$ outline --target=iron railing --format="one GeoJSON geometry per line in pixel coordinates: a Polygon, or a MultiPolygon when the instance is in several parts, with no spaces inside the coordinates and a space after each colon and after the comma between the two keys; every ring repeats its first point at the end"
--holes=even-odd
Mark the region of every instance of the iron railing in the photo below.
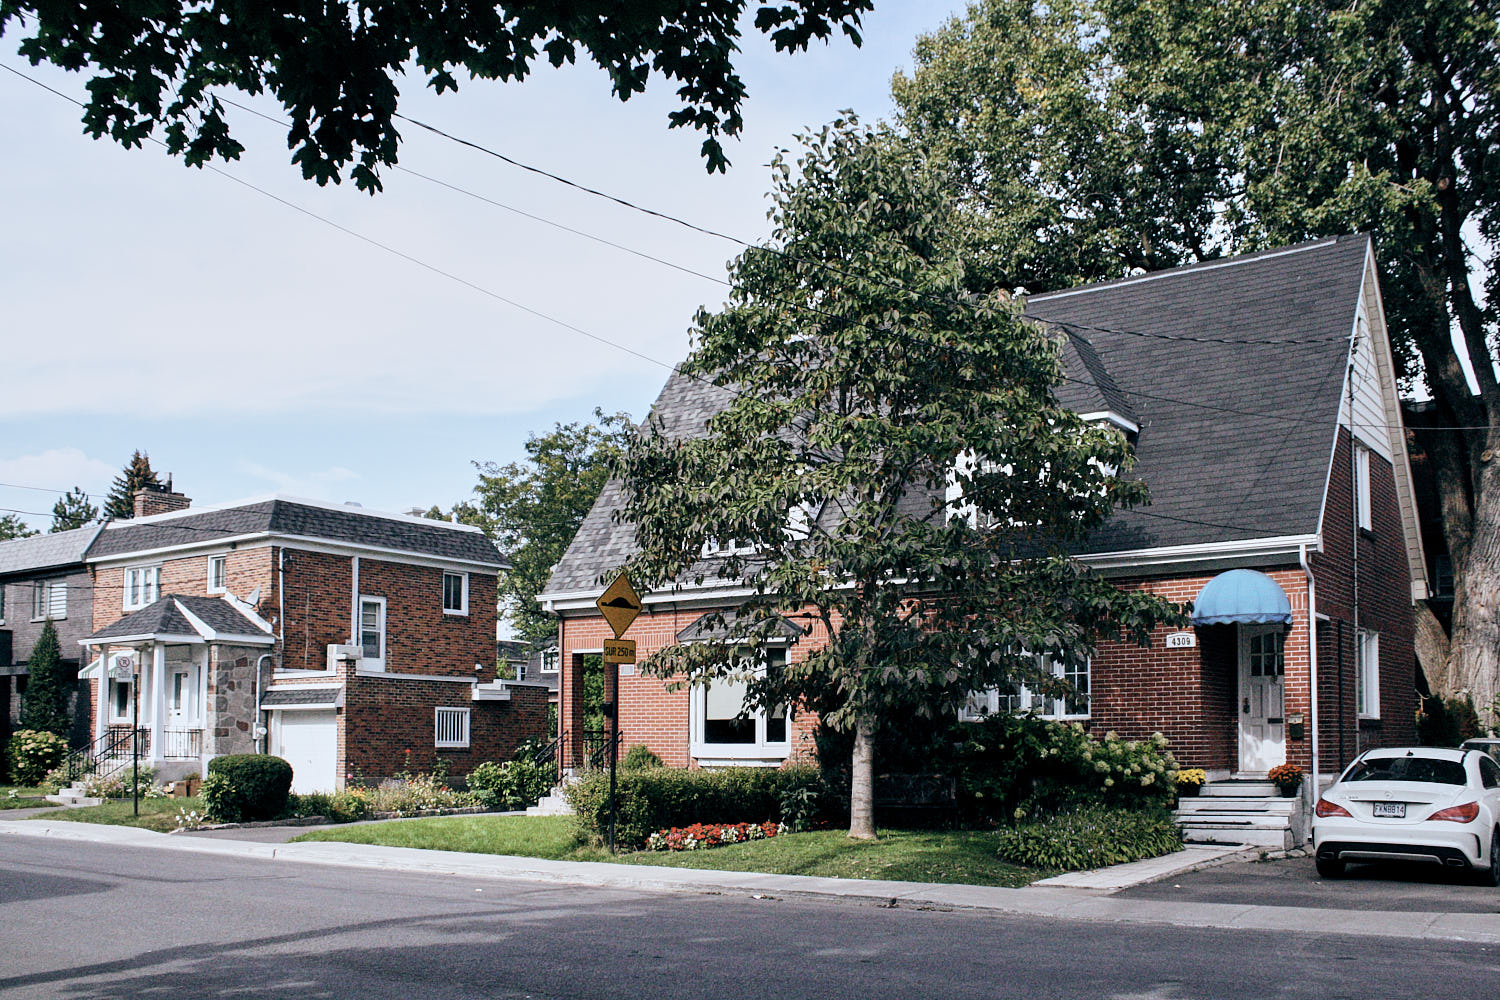
{"type": "Polygon", "coordinates": [[[202,756],[203,730],[199,729],[171,730],[173,729],[162,730],[161,750],[160,757],[170,759],[195,759],[202,756]]]}
{"type": "Polygon", "coordinates": [[[624,740],[625,733],[618,733],[612,741],[607,730],[584,730],[577,733],[565,732],[549,746],[555,746],[561,767],[585,771],[608,768],[611,753],[617,753],[624,740]]]}
{"type": "Polygon", "coordinates": [[[101,762],[107,761],[114,765],[132,757],[132,734],[141,741],[141,754],[145,756],[145,744],[149,739],[149,731],[144,729],[133,730],[129,727],[113,727],[88,746],[69,753],[63,763],[64,775],[70,782],[99,771],[101,762]]]}

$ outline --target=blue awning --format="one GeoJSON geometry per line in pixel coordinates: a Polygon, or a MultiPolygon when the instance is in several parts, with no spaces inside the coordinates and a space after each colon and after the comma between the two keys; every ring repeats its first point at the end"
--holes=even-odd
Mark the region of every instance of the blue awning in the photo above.
{"type": "Polygon", "coordinates": [[[1275,623],[1290,625],[1293,621],[1289,598],[1279,584],[1263,573],[1246,569],[1235,569],[1219,574],[1206,584],[1195,601],[1192,621],[1195,626],[1241,623],[1252,624],[1275,623]]]}

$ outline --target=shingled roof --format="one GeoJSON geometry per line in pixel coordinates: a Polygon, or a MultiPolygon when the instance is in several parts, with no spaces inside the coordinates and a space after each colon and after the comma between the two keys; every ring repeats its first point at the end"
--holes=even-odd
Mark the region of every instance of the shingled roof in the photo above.
{"type": "Polygon", "coordinates": [[[85,527],[71,530],[0,541],[0,576],[41,571],[82,563],[90,544],[101,529],[101,525],[94,524],[85,527]]]}
{"type": "MultiPolygon", "coordinates": [[[[1153,501],[1149,507],[1119,512],[1090,537],[1080,553],[1104,553],[1309,534],[1318,530],[1328,462],[1337,427],[1342,381],[1370,242],[1366,236],[1348,236],[1031,297],[1026,315],[1056,326],[1067,335],[1064,382],[1055,389],[1059,402],[1080,413],[1112,412],[1139,425],[1132,476],[1146,480],[1153,501]]],[[[611,513],[624,503],[620,482],[607,483],[545,588],[552,595],[598,590],[597,577],[624,564],[635,551],[633,528],[612,522],[611,513]]],[[[673,373],[653,408],[673,434],[698,435],[729,393],[673,373]]]]}
{"type": "Polygon", "coordinates": [[[338,506],[280,496],[255,501],[109,523],[88,553],[90,560],[244,535],[276,535],[355,544],[495,567],[498,571],[509,565],[481,532],[466,526],[374,511],[351,505],[338,506]]]}
{"type": "Polygon", "coordinates": [[[274,639],[266,627],[248,617],[224,598],[181,595],[165,595],[149,605],[97,630],[89,637],[89,641],[141,636],[198,636],[208,641],[226,636],[247,637],[266,642],[274,639]]]}

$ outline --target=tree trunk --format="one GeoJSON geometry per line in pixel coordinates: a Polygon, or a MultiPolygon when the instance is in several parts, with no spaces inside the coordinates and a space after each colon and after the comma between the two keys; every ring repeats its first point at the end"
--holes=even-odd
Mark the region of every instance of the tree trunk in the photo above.
{"type": "Polygon", "coordinates": [[[856,721],[855,738],[852,757],[851,806],[850,838],[866,840],[875,839],[874,810],[874,724],[868,716],[861,715],[856,721]]]}
{"type": "Polygon", "coordinates": [[[1486,467],[1479,477],[1480,488],[1474,499],[1472,528],[1467,546],[1454,557],[1455,592],[1447,674],[1447,693],[1466,691],[1471,694],[1483,725],[1496,726],[1496,699],[1500,692],[1500,485],[1496,471],[1486,467]]]}
{"type": "Polygon", "coordinates": [[[1451,687],[1448,680],[1448,664],[1450,652],[1449,637],[1442,624],[1427,602],[1418,602],[1415,607],[1415,645],[1418,664],[1426,679],[1429,693],[1445,695],[1451,694],[1451,687]]]}

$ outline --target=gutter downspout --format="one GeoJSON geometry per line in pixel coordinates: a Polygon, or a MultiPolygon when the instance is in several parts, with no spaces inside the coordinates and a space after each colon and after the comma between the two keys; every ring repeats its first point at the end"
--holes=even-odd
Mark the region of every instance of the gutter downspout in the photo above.
{"type": "Polygon", "coordinates": [[[264,714],[261,708],[261,682],[262,670],[266,661],[274,658],[273,654],[268,652],[261,655],[256,662],[255,679],[253,726],[252,731],[257,753],[267,753],[264,741],[268,731],[263,723],[264,714]]]}
{"type": "Polygon", "coordinates": [[[1306,576],[1308,596],[1308,624],[1310,699],[1309,711],[1311,731],[1311,765],[1314,800],[1322,792],[1319,783],[1320,752],[1319,729],[1318,672],[1317,640],[1316,636],[1317,620],[1315,579],[1310,567],[1306,544],[1299,547],[1299,561],[1306,576]]]}

